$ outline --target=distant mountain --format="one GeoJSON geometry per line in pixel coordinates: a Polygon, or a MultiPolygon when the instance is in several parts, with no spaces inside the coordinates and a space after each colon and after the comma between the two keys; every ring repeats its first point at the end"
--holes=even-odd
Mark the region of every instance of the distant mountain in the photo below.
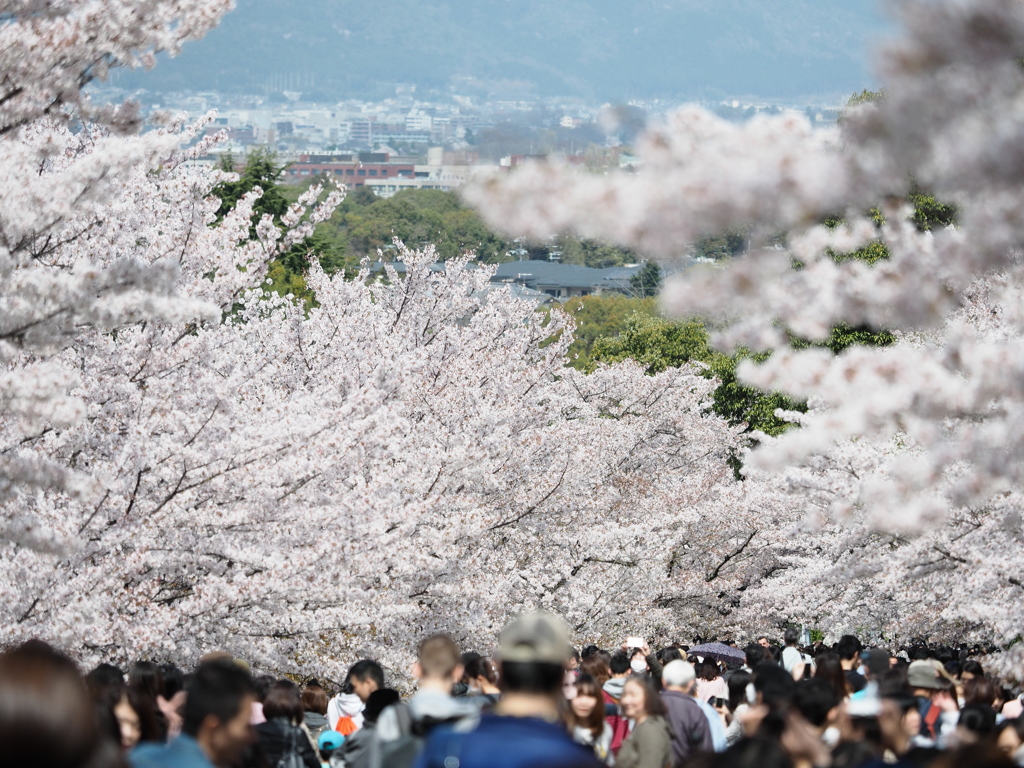
{"type": "Polygon", "coordinates": [[[872,43],[888,26],[873,0],[375,0],[238,0],[238,7],[206,39],[189,45],[177,60],[164,59],[151,73],[122,73],[118,84],[160,90],[188,89],[257,92],[297,90],[333,98],[394,94],[396,84],[416,85],[418,94],[447,90],[455,83],[459,92],[485,91],[493,95],[575,95],[594,100],[664,97],[716,97],[742,94],[783,97],[850,92],[871,85],[868,62],[872,43]]]}

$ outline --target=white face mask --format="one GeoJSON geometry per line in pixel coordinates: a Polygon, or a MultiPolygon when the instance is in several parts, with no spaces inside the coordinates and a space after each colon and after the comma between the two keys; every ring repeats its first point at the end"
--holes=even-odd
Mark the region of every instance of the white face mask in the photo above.
{"type": "Polygon", "coordinates": [[[637,674],[641,674],[647,670],[647,665],[644,659],[636,658],[632,660],[630,665],[633,672],[637,674]]]}
{"type": "Polygon", "coordinates": [[[748,683],[745,689],[745,693],[748,704],[752,706],[756,704],[756,691],[755,687],[752,683],[748,683]]]}

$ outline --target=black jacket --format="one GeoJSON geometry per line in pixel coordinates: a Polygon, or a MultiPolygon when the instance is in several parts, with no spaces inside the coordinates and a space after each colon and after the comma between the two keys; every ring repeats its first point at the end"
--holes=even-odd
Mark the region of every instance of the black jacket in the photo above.
{"type": "Polygon", "coordinates": [[[260,746],[269,768],[276,768],[283,756],[293,750],[297,752],[306,768],[321,768],[320,762],[305,732],[301,728],[291,725],[286,718],[275,718],[269,721],[255,726],[255,730],[258,734],[260,746]]]}

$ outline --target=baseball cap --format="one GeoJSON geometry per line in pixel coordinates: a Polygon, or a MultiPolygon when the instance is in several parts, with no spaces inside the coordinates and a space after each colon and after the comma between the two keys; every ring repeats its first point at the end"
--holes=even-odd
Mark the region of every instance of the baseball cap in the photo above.
{"type": "Polygon", "coordinates": [[[563,664],[567,658],[567,650],[570,644],[568,633],[563,621],[553,614],[542,612],[523,614],[511,622],[502,632],[499,637],[500,657],[502,661],[518,663],[542,663],[563,664]]]}
{"type": "Polygon", "coordinates": [[[325,730],[319,736],[317,742],[318,749],[322,751],[325,750],[329,751],[339,749],[346,739],[340,732],[333,730],[325,730]]]}

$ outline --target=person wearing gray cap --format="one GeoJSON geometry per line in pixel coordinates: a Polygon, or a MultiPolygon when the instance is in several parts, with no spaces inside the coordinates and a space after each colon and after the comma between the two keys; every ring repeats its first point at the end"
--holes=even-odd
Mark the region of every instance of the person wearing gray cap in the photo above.
{"type": "Polygon", "coordinates": [[[920,735],[934,741],[939,737],[942,714],[946,711],[957,711],[956,701],[949,695],[950,683],[939,671],[940,663],[929,660],[919,660],[911,663],[908,669],[908,685],[917,701],[921,720],[921,728],[920,735]]]}
{"type": "Polygon", "coordinates": [[[569,638],[563,622],[556,616],[544,613],[532,613],[521,616],[508,625],[500,635],[499,678],[503,695],[492,714],[484,714],[476,721],[439,728],[432,732],[415,768],[602,768],[592,749],[575,743],[561,723],[559,709],[569,638]]]}

